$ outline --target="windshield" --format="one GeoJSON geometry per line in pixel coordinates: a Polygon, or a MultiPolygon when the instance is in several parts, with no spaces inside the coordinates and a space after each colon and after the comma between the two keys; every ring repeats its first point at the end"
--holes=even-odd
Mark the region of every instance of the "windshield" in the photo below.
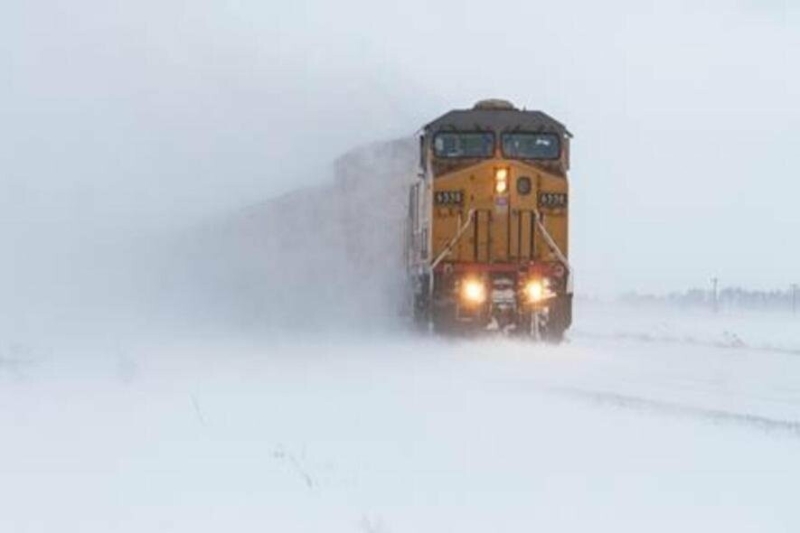
{"type": "Polygon", "coordinates": [[[558,159],[560,155],[560,143],[557,135],[550,133],[508,133],[502,135],[502,148],[504,157],[522,159],[558,159]]]}
{"type": "Polygon", "coordinates": [[[440,133],[436,135],[434,142],[434,149],[436,157],[445,158],[478,158],[491,157],[493,154],[495,141],[493,133],[487,132],[473,132],[471,133],[440,133]]]}

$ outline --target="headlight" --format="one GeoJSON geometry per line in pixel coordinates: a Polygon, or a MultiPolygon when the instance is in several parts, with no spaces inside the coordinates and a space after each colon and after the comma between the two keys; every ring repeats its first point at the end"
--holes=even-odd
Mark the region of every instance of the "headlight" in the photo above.
{"type": "Polygon", "coordinates": [[[486,290],[484,284],[478,280],[471,279],[463,281],[461,288],[461,295],[462,299],[469,303],[476,304],[482,304],[486,299],[486,290]]]}
{"type": "Polygon", "coordinates": [[[525,286],[525,294],[529,303],[538,303],[551,298],[557,295],[551,290],[550,281],[546,278],[539,279],[535,279],[529,280],[525,286]]]}
{"type": "Polygon", "coordinates": [[[496,169],[495,180],[496,178],[495,189],[497,194],[503,194],[507,192],[508,188],[508,170],[504,168],[496,169]]]}
{"type": "Polygon", "coordinates": [[[545,289],[543,281],[539,280],[534,280],[528,282],[525,288],[525,292],[527,297],[530,302],[537,302],[541,301],[544,297],[545,289]]]}

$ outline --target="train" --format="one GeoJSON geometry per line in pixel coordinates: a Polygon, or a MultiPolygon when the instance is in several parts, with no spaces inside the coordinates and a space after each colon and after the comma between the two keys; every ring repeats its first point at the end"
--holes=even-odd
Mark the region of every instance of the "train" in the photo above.
{"type": "Polygon", "coordinates": [[[409,188],[405,244],[406,269],[413,320],[417,326],[439,332],[495,332],[559,343],[572,323],[574,271],[569,261],[569,207],[570,131],[561,123],[542,111],[519,109],[506,100],[492,99],[478,102],[472,108],[452,110],[420,129],[418,171],[409,188]]]}

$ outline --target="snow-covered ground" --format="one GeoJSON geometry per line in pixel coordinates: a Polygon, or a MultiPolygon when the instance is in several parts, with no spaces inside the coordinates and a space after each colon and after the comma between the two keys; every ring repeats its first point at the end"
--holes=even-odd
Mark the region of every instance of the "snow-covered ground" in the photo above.
{"type": "Polygon", "coordinates": [[[640,306],[612,304],[595,301],[578,302],[576,326],[572,336],[625,339],[652,342],[704,345],[735,348],[752,348],[764,351],[792,353],[800,356],[800,315],[793,316],[790,312],[769,311],[723,310],[716,314],[701,308],[683,308],[665,305],[640,306]]]}
{"type": "Polygon", "coordinates": [[[800,477],[800,358],[789,334],[780,340],[781,350],[767,349],[776,321],[793,332],[799,322],[789,316],[742,317],[673,314],[581,303],[570,342],[557,348],[500,339],[456,340],[410,337],[399,333],[359,337],[330,335],[314,339],[282,337],[191,335],[127,342],[109,335],[87,342],[3,344],[0,358],[0,531],[19,532],[250,532],[637,531],[797,531],[800,525],[795,493],[800,477]],[[724,330],[743,338],[744,344],[716,342],[724,330]]]}
{"type": "Polygon", "coordinates": [[[396,317],[402,311],[404,188],[404,169],[414,167],[408,142],[398,141],[356,150],[337,163],[336,179],[324,187],[300,191],[209,222],[178,236],[115,241],[104,248],[82,245],[65,258],[42,239],[43,256],[20,256],[15,273],[0,280],[0,426],[0,533],[101,532],[360,532],[633,531],[797,531],[800,527],[794,490],[800,479],[800,322],[789,314],[739,314],[629,307],[578,300],[569,342],[557,348],[495,338],[472,340],[413,337],[396,317]]]}

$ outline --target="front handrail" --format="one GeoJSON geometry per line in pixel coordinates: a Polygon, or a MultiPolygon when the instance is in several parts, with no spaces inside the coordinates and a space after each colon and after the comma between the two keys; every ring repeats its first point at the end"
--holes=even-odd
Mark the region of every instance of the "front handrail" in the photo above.
{"type": "Polygon", "coordinates": [[[434,259],[429,268],[432,272],[444,258],[447,257],[469,227],[472,223],[476,209],[470,209],[468,212],[467,220],[458,230],[453,238],[448,243],[439,255],[434,259]]]}
{"type": "Polygon", "coordinates": [[[555,254],[557,258],[564,266],[566,270],[568,284],[567,288],[568,292],[571,292],[572,278],[572,268],[564,254],[557,245],[555,241],[547,230],[542,221],[542,217],[538,210],[534,209],[533,210],[536,225],[551,251],[555,254]]]}
{"type": "MultiPolygon", "coordinates": [[[[568,285],[572,285],[572,268],[568,260],[546,228],[543,222],[541,213],[536,209],[532,209],[536,226],[550,249],[554,253],[556,257],[563,265],[567,272],[568,285]]],[[[459,228],[453,238],[449,241],[445,247],[429,266],[429,271],[432,272],[452,251],[452,250],[473,222],[476,210],[471,208],[468,212],[467,219],[459,228]]],[[[432,286],[433,280],[431,275],[430,281],[432,286]]]]}
{"type": "Polygon", "coordinates": [[[552,237],[547,230],[542,221],[542,217],[538,210],[533,209],[536,224],[549,247],[554,254],[555,254],[559,261],[563,263],[569,272],[570,267],[566,257],[557,245],[552,237]]]}

